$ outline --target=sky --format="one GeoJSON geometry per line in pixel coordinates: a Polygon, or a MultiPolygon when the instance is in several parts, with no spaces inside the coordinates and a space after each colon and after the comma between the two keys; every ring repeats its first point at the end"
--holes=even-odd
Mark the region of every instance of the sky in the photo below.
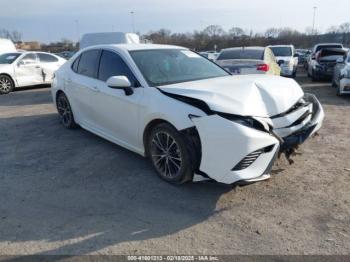
{"type": "Polygon", "coordinates": [[[313,25],[313,7],[317,5],[315,24],[318,31],[326,31],[331,25],[338,25],[345,22],[350,22],[349,9],[350,11],[350,0],[205,0],[75,0],[0,0],[1,7],[0,24],[0,29],[17,30],[22,33],[24,41],[35,41],[47,42],[56,41],[66,38],[75,41],[84,33],[120,31],[125,32],[133,32],[133,26],[137,32],[146,33],[151,30],[157,30],[163,28],[169,29],[173,32],[190,32],[203,29],[207,26],[213,24],[221,25],[226,31],[233,26],[240,27],[248,31],[262,32],[271,27],[289,27],[302,31],[313,25]]]}

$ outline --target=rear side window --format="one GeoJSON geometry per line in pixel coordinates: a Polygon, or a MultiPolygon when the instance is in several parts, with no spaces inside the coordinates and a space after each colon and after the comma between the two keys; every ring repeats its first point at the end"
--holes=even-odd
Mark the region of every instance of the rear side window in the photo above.
{"type": "Polygon", "coordinates": [[[223,50],[217,59],[218,60],[241,59],[246,59],[259,60],[263,60],[264,58],[264,49],[235,49],[233,50],[223,50]]]}
{"type": "Polygon", "coordinates": [[[58,62],[58,59],[55,57],[51,55],[42,53],[37,53],[38,56],[40,60],[40,62],[44,63],[57,62],[58,62]]]}
{"type": "Polygon", "coordinates": [[[28,53],[30,54],[26,54],[21,60],[26,64],[33,64],[37,63],[37,58],[35,54],[33,53],[28,53]]]}
{"type": "Polygon", "coordinates": [[[119,55],[113,52],[104,50],[102,53],[100,63],[99,71],[98,75],[98,79],[105,81],[112,76],[122,76],[120,75],[126,76],[129,80],[133,87],[139,86],[138,82],[129,67],[119,55]]]}
{"type": "Polygon", "coordinates": [[[98,63],[100,52],[100,50],[88,50],[81,54],[80,59],[77,70],[77,73],[80,74],[84,75],[88,77],[96,78],[97,74],[98,63]]]}
{"type": "Polygon", "coordinates": [[[76,58],[72,65],[72,70],[77,73],[78,72],[78,68],[79,62],[81,56],[77,57],[79,58],[76,58]]]}

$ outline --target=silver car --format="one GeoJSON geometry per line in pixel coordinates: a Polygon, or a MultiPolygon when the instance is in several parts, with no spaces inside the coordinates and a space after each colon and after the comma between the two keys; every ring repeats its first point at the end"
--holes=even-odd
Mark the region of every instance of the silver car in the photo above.
{"type": "Polygon", "coordinates": [[[334,68],[334,72],[332,82],[333,87],[337,88],[337,95],[350,94],[350,55],[348,52],[347,56],[338,58],[336,66],[334,68]]]}
{"type": "Polygon", "coordinates": [[[215,62],[229,72],[234,75],[259,74],[263,74],[280,75],[281,70],[271,49],[267,47],[234,47],[236,48],[223,49],[220,53],[218,57],[215,62]]]}

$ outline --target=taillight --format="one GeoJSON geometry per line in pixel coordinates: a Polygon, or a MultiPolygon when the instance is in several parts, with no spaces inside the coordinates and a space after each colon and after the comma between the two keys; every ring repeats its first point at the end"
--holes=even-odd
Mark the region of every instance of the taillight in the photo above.
{"type": "Polygon", "coordinates": [[[257,69],[258,71],[262,71],[266,72],[269,71],[269,65],[267,64],[259,64],[258,66],[257,64],[257,69]]]}

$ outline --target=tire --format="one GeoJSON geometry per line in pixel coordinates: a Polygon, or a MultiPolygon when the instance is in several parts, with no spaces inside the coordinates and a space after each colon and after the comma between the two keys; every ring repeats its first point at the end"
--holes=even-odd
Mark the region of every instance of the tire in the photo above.
{"type": "Polygon", "coordinates": [[[77,127],[78,126],[75,121],[74,118],[73,112],[72,112],[70,104],[67,97],[66,96],[62,91],[61,93],[59,93],[57,97],[56,104],[57,110],[60,117],[60,120],[63,126],[68,129],[73,129],[77,127]]]}
{"type": "Polygon", "coordinates": [[[152,163],[152,164],[160,178],[172,184],[182,184],[193,179],[194,170],[192,158],[189,150],[187,146],[188,144],[186,137],[169,124],[165,123],[161,123],[153,128],[149,136],[146,141],[147,149],[147,154],[152,163]]]}
{"type": "Polygon", "coordinates": [[[296,78],[297,72],[298,71],[294,71],[292,75],[292,78],[296,78]]]}
{"type": "Polygon", "coordinates": [[[14,87],[14,83],[12,79],[9,76],[5,75],[0,75],[0,94],[7,94],[13,91],[14,87]]]}

